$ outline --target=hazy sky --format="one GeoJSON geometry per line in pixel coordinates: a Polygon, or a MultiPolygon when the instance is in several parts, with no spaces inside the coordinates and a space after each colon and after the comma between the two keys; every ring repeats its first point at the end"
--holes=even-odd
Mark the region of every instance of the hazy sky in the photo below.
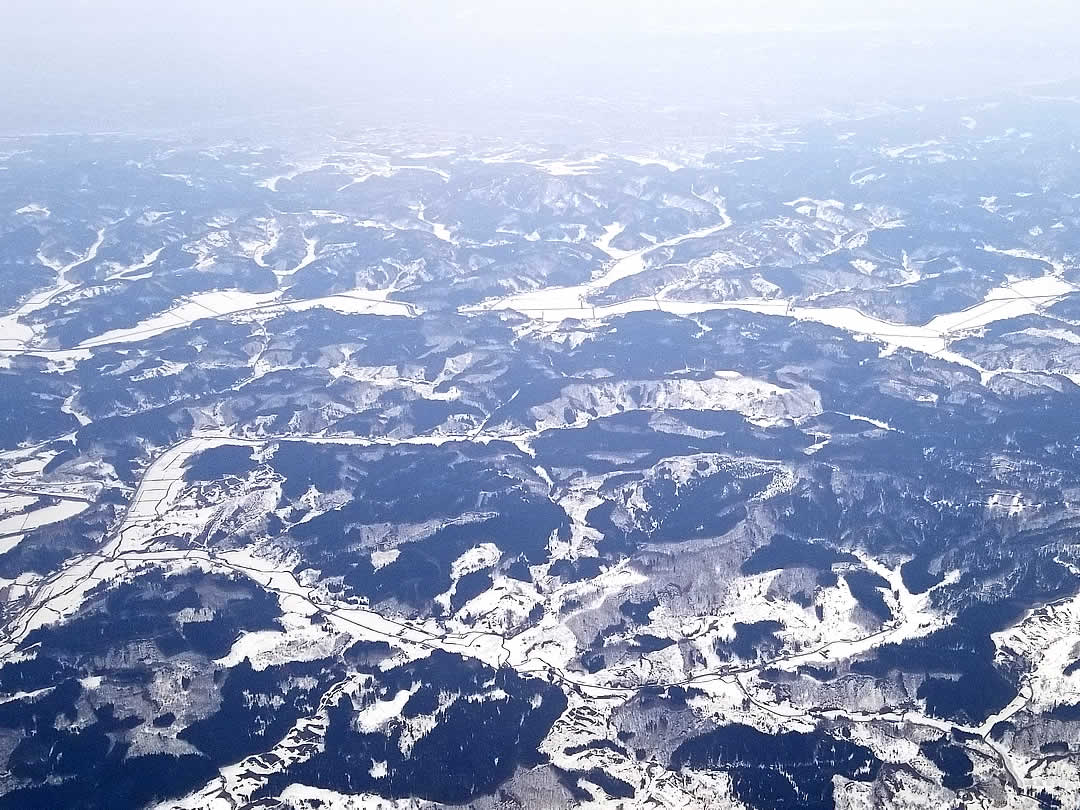
{"type": "Polygon", "coordinates": [[[1076,61],[1068,39],[1079,17],[1064,0],[875,2],[850,0],[735,2],[728,0],[570,0],[373,2],[361,0],[4,0],[0,130],[10,132],[178,126],[270,110],[296,110],[315,105],[347,105],[362,120],[364,112],[389,109],[399,118],[439,109],[456,118],[483,117],[509,106],[539,115],[576,96],[600,99],[617,109],[622,98],[657,107],[701,102],[707,105],[755,100],[780,107],[809,99],[832,103],[898,94],[974,92],[1010,81],[1065,77],[1076,61]]]}

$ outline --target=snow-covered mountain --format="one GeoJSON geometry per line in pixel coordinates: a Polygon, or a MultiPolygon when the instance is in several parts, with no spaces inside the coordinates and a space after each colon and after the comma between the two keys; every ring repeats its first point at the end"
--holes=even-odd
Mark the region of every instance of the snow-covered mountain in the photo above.
{"type": "Polygon", "coordinates": [[[1080,290],[1078,106],[1043,97],[1012,96],[741,130],[723,142],[597,143],[595,149],[399,133],[281,137],[267,145],[158,136],[30,137],[3,141],[0,162],[0,807],[335,808],[745,807],[750,808],[1073,807],[1080,798],[1080,290]]]}

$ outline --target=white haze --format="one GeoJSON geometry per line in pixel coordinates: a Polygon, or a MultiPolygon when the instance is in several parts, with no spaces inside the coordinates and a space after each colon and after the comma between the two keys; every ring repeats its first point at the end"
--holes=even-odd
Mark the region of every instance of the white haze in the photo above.
{"type": "Polygon", "coordinates": [[[561,126],[627,126],[628,120],[663,129],[673,109],[702,129],[730,114],[792,114],[808,107],[908,101],[954,94],[977,94],[1010,85],[1070,78],[1077,68],[1070,36],[1077,28],[1077,11],[1061,0],[1022,3],[962,0],[878,3],[849,0],[747,2],[692,0],[619,0],[352,2],[345,0],[5,0],[0,26],[4,68],[0,90],[2,132],[176,128],[330,107],[351,123],[501,127],[524,121],[559,120],[561,126]]]}

